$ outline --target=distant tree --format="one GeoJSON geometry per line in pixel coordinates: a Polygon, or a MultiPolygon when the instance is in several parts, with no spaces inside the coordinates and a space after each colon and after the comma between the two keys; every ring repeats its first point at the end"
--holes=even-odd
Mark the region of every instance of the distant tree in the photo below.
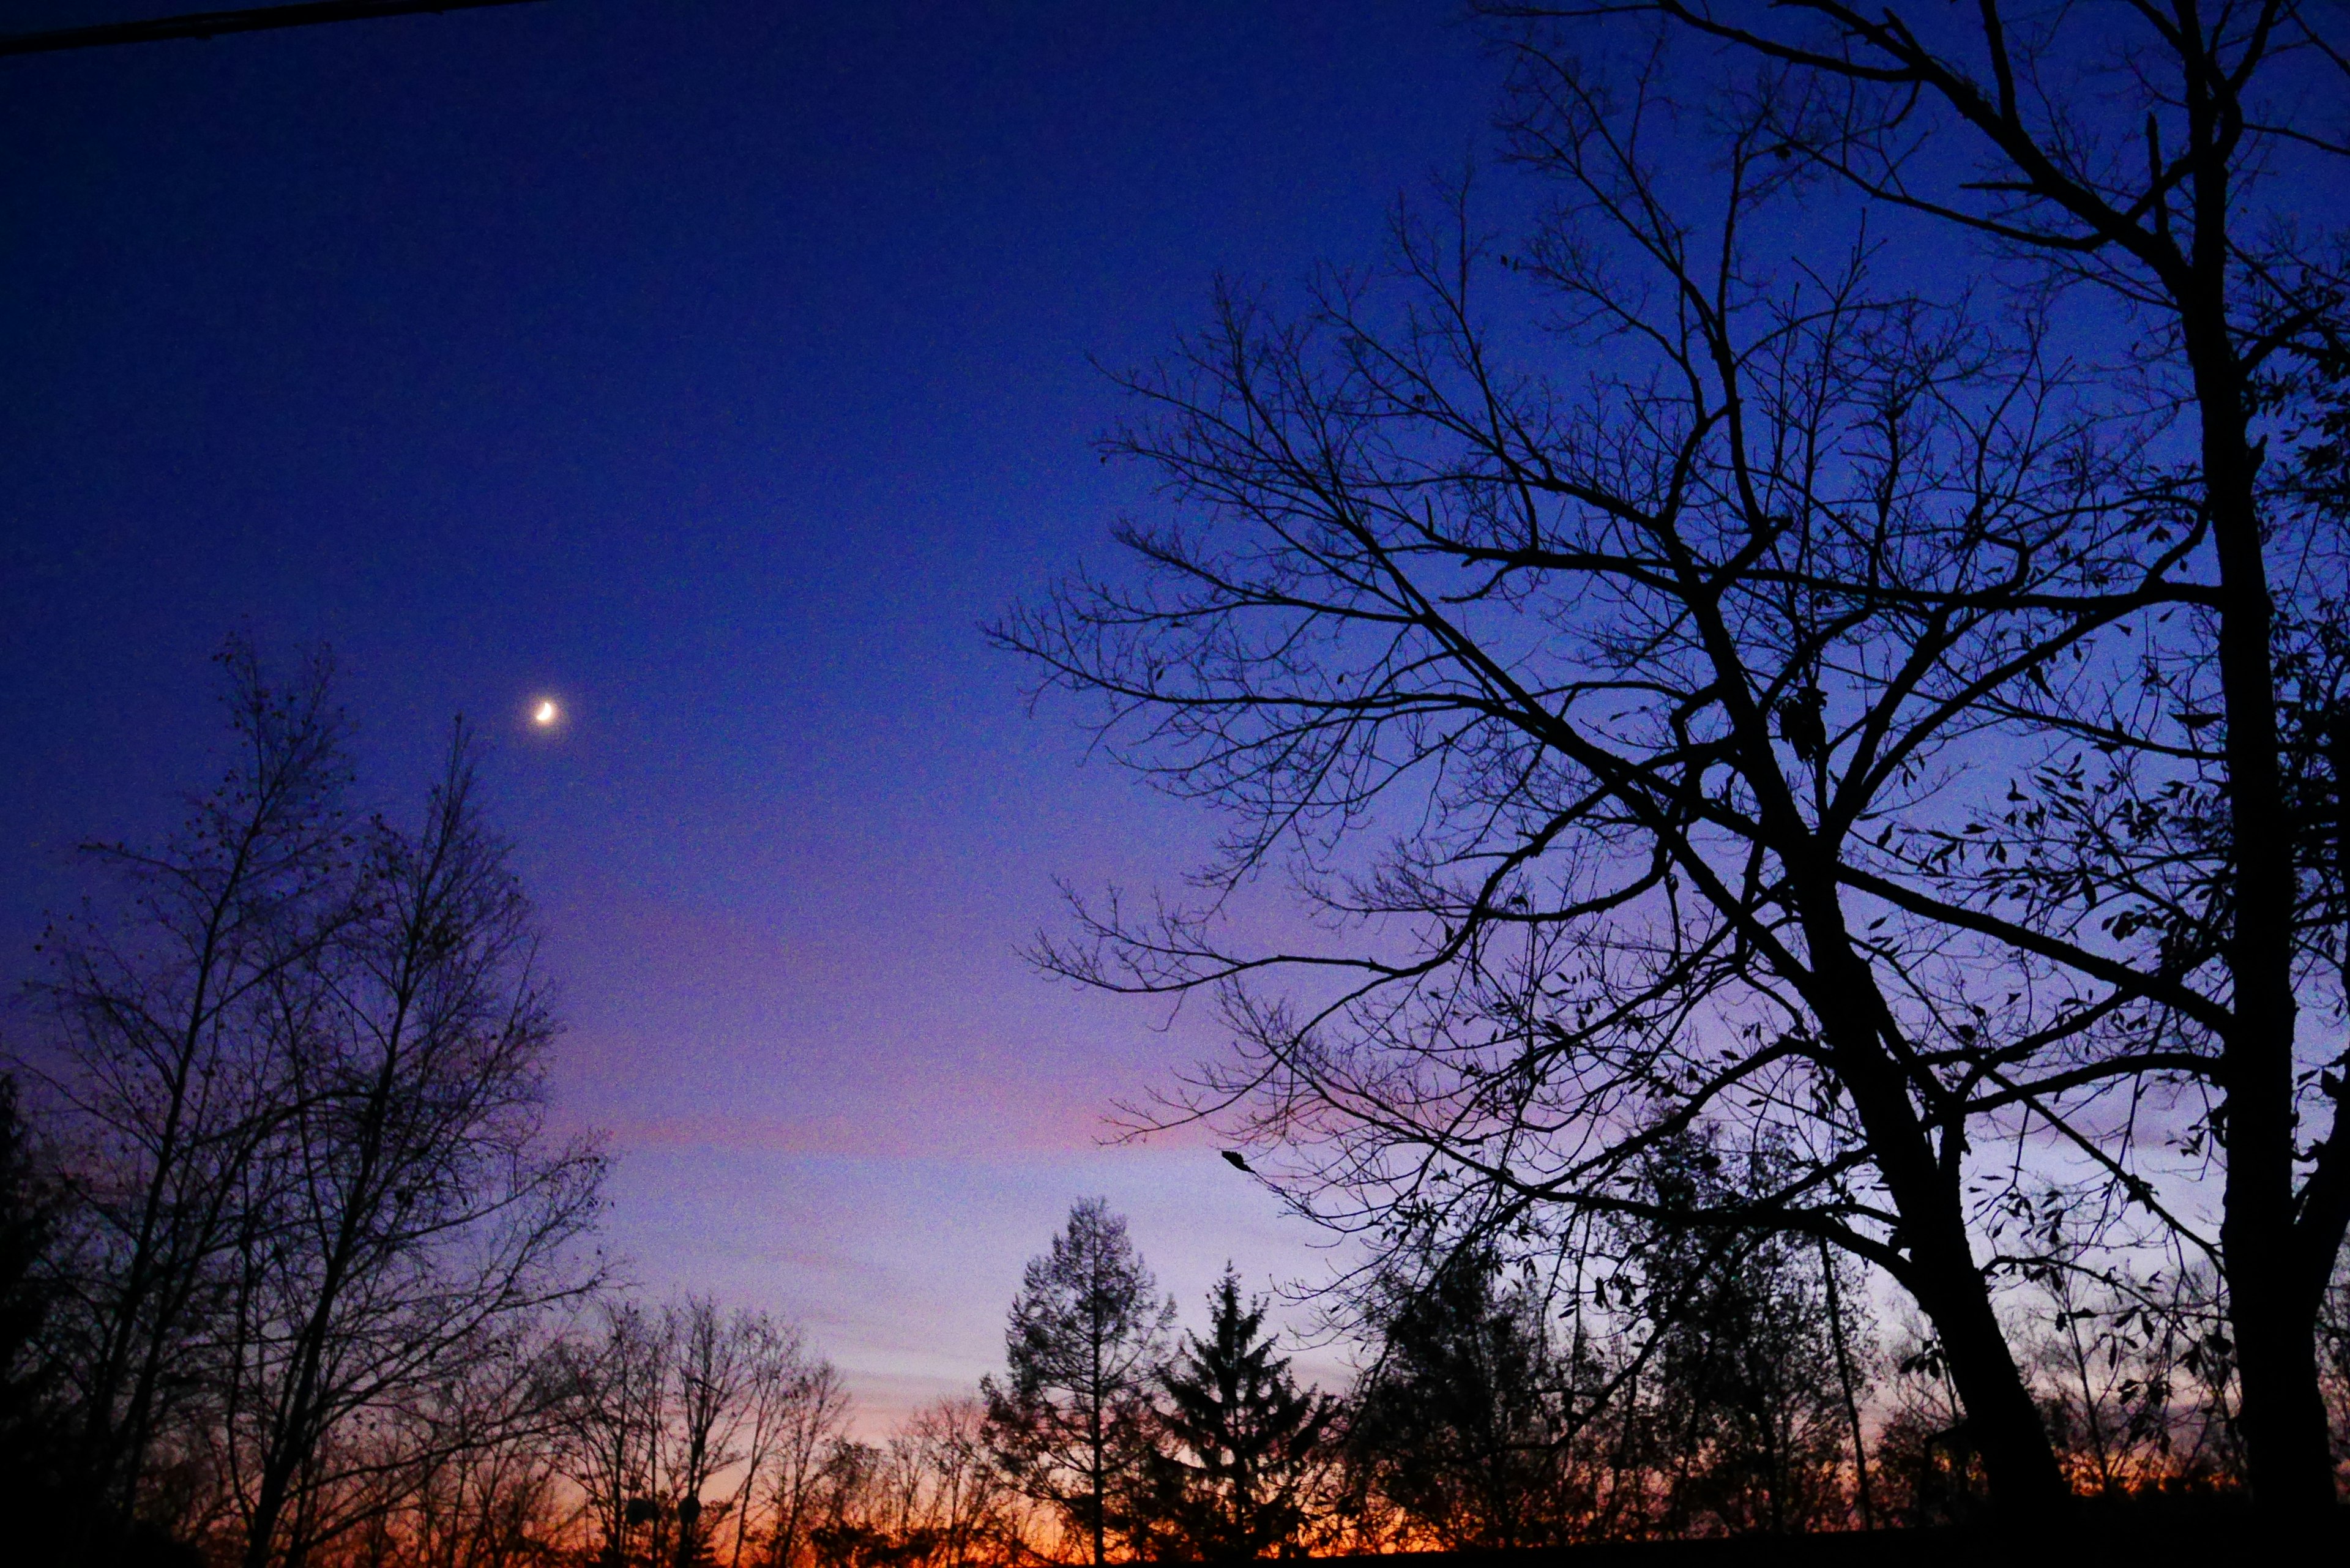
{"type": "Polygon", "coordinates": [[[754,1359],[762,1332],[756,1319],[745,1312],[728,1318],[708,1296],[691,1295],[666,1311],[673,1358],[671,1389],[675,1417],[664,1425],[666,1490],[677,1524],[673,1559],[678,1568],[686,1568],[712,1560],[711,1542],[733,1500],[729,1496],[713,1504],[703,1495],[715,1477],[744,1462],[737,1445],[743,1428],[755,1412],[754,1376],[760,1371],[754,1359]]]}
{"type": "Polygon", "coordinates": [[[739,1568],[746,1553],[756,1554],[751,1520],[758,1506],[779,1493],[777,1471],[790,1463],[795,1434],[811,1425],[811,1418],[838,1420],[847,1400],[837,1370],[808,1350],[797,1327],[760,1314],[741,1314],[733,1322],[740,1366],[740,1408],[734,1428],[741,1473],[724,1507],[732,1521],[729,1568],[739,1568]]]}
{"type": "Polygon", "coordinates": [[[1088,1543],[1093,1563],[1106,1562],[1110,1538],[1133,1534],[1132,1509],[1149,1452],[1153,1391],[1175,1313],[1128,1239],[1126,1222],[1097,1199],[1079,1201],[1045,1254],[1030,1261],[1012,1309],[1006,1337],[1007,1376],[983,1380],[988,1443],[1009,1477],[1027,1496],[1056,1511],[1068,1529],[1088,1543]]]}
{"type": "Polygon", "coordinates": [[[758,1488],[767,1498],[771,1521],[768,1542],[772,1568],[799,1568],[812,1548],[812,1532],[822,1522],[828,1462],[845,1436],[849,1408],[847,1387],[837,1369],[826,1361],[810,1358],[788,1386],[776,1427],[770,1469],[758,1488]]]}
{"type": "Polygon", "coordinates": [[[1243,1299],[1237,1276],[1228,1268],[1211,1294],[1208,1334],[1188,1335],[1175,1362],[1160,1373],[1160,1440],[1151,1455],[1151,1511],[1166,1553],[1204,1561],[1291,1555],[1324,1499],[1316,1494],[1332,1464],[1337,1401],[1297,1386],[1264,1323],[1265,1303],[1243,1299]]]}
{"type": "Polygon", "coordinates": [[[645,1508],[660,1485],[672,1350],[669,1319],[633,1302],[608,1298],[598,1303],[594,1331],[558,1345],[550,1370],[556,1386],[558,1466],[584,1496],[599,1547],[595,1561],[604,1568],[618,1568],[630,1561],[629,1543],[639,1525],[650,1522],[645,1508]]]}
{"type": "Polygon", "coordinates": [[[556,1382],[548,1376],[547,1345],[535,1337],[510,1339],[486,1354],[452,1356],[448,1376],[428,1390],[411,1393],[396,1414],[370,1426],[345,1447],[380,1464],[346,1466],[359,1472],[349,1486],[374,1494],[360,1523],[311,1559],[329,1564],[367,1564],[369,1568],[544,1568],[555,1552],[574,1544],[581,1521],[577,1500],[562,1483],[555,1438],[556,1382]]]}
{"type": "Polygon", "coordinates": [[[797,1328],[754,1311],[723,1312],[708,1298],[691,1295],[656,1310],[618,1296],[598,1301],[590,1328],[564,1338],[546,1359],[554,1463],[584,1497],[598,1562],[608,1567],[642,1562],[655,1568],[718,1562],[805,1568],[816,1527],[840,1507],[840,1456],[849,1402],[837,1369],[808,1350],[797,1328]]]}
{"type": "Polygon", "coordinates": [[[1735,1201],[1731,1189],[1769,1189],[1781,1177],[1769,1150],[1731,1156],[1706,1137],[1689,1133],[1658,1147],[1648,1161],[1648,1191],[1663,1216],[1626,1226],[1624,1269],[1638,1283],[1632,1330],[1641,1341],[1638,1419],[1648,1430],[1666,1533],[1674,1535],[1815,1530],[1846,1518],[1845,1462],[1857,1453],[1852,1417],[1865,1390],[1853,1387],[1852,1321],[1833,1319],[1821,1252],[1804,1240],[1767,1230],[1738,1234],[1675,1222],[1674,1211],[1718,1208],[1735,1201]]]}
{"type": "Polygon", "coordinates": [[[1375,1492],[1404,1516],[1408,1538],[1430,1539],[1449,1549],[1515,1549],[1555,1542],[1560,1534],[1553,1452],[1559,1432],[1552,1395],[1556,1376],[1541,1301],[1535,1293],[1509,1287],[1501,1261],[1490,1249],[1471,1247],[1439,1260],[1420,1277],[1391,1273],[1377,1286],[1367,1314],[1377,1350],[1355,1393],[1347,1444],[1357,1487],[1375,1492]]]}
{"type": "Polygon", "coordinates": [[[882,1459],[883,1489],[887,1495],[887,1526],[900,1560],[942,1568],[963,1568],[979,1563],[1001,1563],[1022,1554],[1006,1481],[987,1445],[986,1407],[975,1399],[951,1397],[914,1412],[889,1439],[882,1459]]]}
{"type": "Polygon", "coordinates": [[[818,1475],[815,1511],[807,1534],[812,1561],[821,1568],[895,1568],[900,1544],[889,1529],[887,1459],[879,1447],[843,1438],[827,1449],[818,1475]]]}
{"type": "Polygon", "coordinates": [[[987,1445],[985,1407],[973,1398],[948,1398],[911,1413],[880,1446],[842,1440],[834,1445],[819,1475],[808,1535],[811,1561],[824,1568],[958,1568],[1035,1559],[1037,1555],[1022,1538],[1014,1497],[987,1445]]]}

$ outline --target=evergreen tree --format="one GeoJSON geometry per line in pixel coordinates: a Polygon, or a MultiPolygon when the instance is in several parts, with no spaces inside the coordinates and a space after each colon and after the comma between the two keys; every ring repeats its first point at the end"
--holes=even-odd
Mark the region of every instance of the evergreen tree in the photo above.
{"type": "Polygon", "coordinates": [[[1165,1443],[1152,1455],[1153,1499],[1170,1553],[1211,1561],[1286,1554],[1308,1521],[1314,1482],[1326,1468],[1336,1402],[1298,1387],[1263,1324],[1266,1305],[1260,1300],[1243,1303],[1236,1276],[1229,1268],[1210,1295],[1211,1321],[1208,1336],[1187,1335],[1183,1353],[1159,1380],[1167,1402],[1159,1419],[1165,1443]]]}
{"type": "Polygon", "coordinates": [[[1133,1511],[1150,1451],[1151,1398],[1174,1312],[1129,1241],[1125,1221],[1098,1199],[1079,1201],[1046,1254],[1029,1262],[1006,1334],[1007,1378],[983,1380],[989,1446],[1012,1483],[1059,1513],[1066,1525],[1087,1539],[1094,1563],[1105,1562],[1110,1536],[1132,1539],[1139,1526],[1133,1511]]]}

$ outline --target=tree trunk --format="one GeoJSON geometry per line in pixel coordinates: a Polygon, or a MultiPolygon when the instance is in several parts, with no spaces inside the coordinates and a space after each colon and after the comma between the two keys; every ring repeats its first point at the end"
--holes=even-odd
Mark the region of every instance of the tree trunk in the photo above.
{"type": "Polygon", "coordinates": [[[1831,888],[1816,885],[1805,900],[1805,927],[1817,974],[1814,1007],[1900,1220],[1911,1265],[1905,1283],[1934,1326],[1964,1411],[1967,1432],[1983,1464],[1995,1511],[2026,1531],[2049,1524],[2067,1511],[2071,1495],[2040,1416],[1999,1323],[1969,1237],[1954,1160],[1939,1159],[1910,1099],[1906,1072],[1885,1050],[1885,1033],[1894,1025],[1866,966],[1848,946],[1841,909],[1831,888]]]}
{"type": "Polygon", "coordinates": [[[1848,1421],[1856,1469],[1856,1500],[1863,1528],[1874,1530],[1876,1518],[1860,1412],[1858,1407],[1835,1271],[1835,1261],[1825,1237],[1819,1242],[1826,1308],[1844,1406],[1848,1421]]]}
{"type": "Polygon", "coordinates": [[[2316,1296],[2304,1288],[2294,1220],[2293,1070],[2298,1012],[2292,974],[2292,922],[2298,892],[2279,757],[2272,642],[2272,600],[2263,557],[2241,372],[2215,297],[2205,309],[2187,312],[2188,346],[2198,385],[2206,493],[2222,589],[2218,661],[2226,709],[2230,836],[2235,853],[2234,922],[2226,951],[2234,1016],[2223,1044],[2227,1176],[2221,1241],[2239,1357],[2241,1422],[2256,1496],[2264,1509],[2293,1513],[2332,1507],[2335,1487],[2314,1345],[2316,1296]]]}

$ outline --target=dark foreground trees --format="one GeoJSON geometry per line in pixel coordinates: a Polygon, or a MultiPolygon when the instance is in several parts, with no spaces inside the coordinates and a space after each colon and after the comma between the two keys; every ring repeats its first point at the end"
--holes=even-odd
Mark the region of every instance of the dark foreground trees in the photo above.
{"type": "MultiPolygon", "coordinates": [[[[284,1047],[268,1077],[261,1114],[276,1125],[256,1147],[232,1205],[237,1234],[210,1368],[225,1422],[221,1456],[241,1523],[247,1568],[305,1556],[309,1542],[339,1535],[355,1521],[327,1502],[351,1496],[343,1472],[383,1465],[382,1442],[410,1402],[538,1329],[544,1309],[590,1287],[572,1247],[597,1215],[602,1160],[589,1144],[556,1142],[545,1136],[544,1069],[555,1026],[542,999],[525,902],[502,844],[481,823],[470,746],[461,730],[415,831],[373,820],[360,840],[347,920],[315,957],[284,977],[269,1001],[284,1047]],[[343,1435],[362,1416],[373,1417],[371,1441],[356,1444],[343,1435]]],[[[423,1452],[439,1439],[428,1421],[403,1435],[423,1452]]]]}
{"type": "MultiPolygon", "coordinates": [[[[1919,220],[2033,274],[2034,288],[2090,308],[2062,350],[2115,375],[2114,402],[2168,426],[2166,450],[2141,480],[2163,524],[2195,546],[2168,598],[2182,613],[2147,628],[2147,659],[2161,668],[2123,704],[2056,692],[2021,700],[2055,746],[2105,750],[2114,805],[2073,810],[2076,826],[2107,827],[2120,801],[2185,818],[2158,846],[2130,833],[2035,846],[2033,878],[1981,874],[1910,909],[2001,942],[2017,967],[2038,959],[2098,1004],[2135,990],[2161,1003],[2137,1028],[2187,1047],[2158,1070],[2209,1086],[2208,1141],[2220,1153],[2222,1216],[2214,1247],[2241,1354],[2241,1421],[2256,1487],[2271,1504],[2303,1510],[2335,1496],[2313,1331],[2350,1220],[2350,1140],[2340,1039],[2345,810],[2341,513],[2301,483],[2326,458],[2328,413],[2336,417],[2350,281],[2338,212],[2350,143],[2338,107],[2350,91],[2350,34],[2338,9],[2282,0],[2037,13],[1989,3],[1964,16],[1855,8],[1824,0],[1763,9],[1666,3],[1617,9],[1635,44],[1690,42],[1715,57],[1716,79],[1773,83],[1761,124],[1777,155],[1900,217],[1919,220]],[[2057,888],[2074,877],[2140,884],[2133,930],[2116,921],[2131,901],[2057,888]]],[[[1604,45],[1596,28],[1561,7],[1565,25],[1528,37],[1534,59],[1604,45]]]]}
{"type": "MultiPolygon", "coordinates": [[[[1527,1548],[1607,1539],[1796,1533],[1893,1521],[1879,1512],[1857,1415],[1908,1392],[1889,1377],[1875,1323],[1832,1293],[1838,1280],[1815,1245],[1771,1229],[1740,1233],[1665,1220],[1614,1220],[1587,1236],[1583,1258],[1507,1261],[1490,1244],[1393,1258],[1360,1291],[1359,1316],[1370,1333],[1369,1361],[1347,1407],[1349,1507],[1366,1535],[1394,1547],[1426,1542],[1467,1549],[1527,1548]]],[[[1650,1160],[1649,1191],[1664,1210],[1721,1200],[1721,1189],[1768,1173],[1736,1170],[1694,1137],[1659,1150],[1650,1160]]]]}
{"type": "Polygon", "coordinates": [[[1406,232],[1400,301],[1333,281],[1301,324],[1281,324],[1234,300],[1181,364],[1143,386],[1168,416],[1126,444],[1162,466],[1188,516],[1125,535],[1154,574],[1141,586],[1081,583],[1005,634],[1071,686],[1108,695],[1114,743],[1177,788],[1211,797],[1238,815],[1229,884],[1294,847],[1304,887],[1360,946],[1274,956],[1224,951],[1210,924],[1176,910],[1141,925],[1111,909],[1055,961],[1088,981],[1133,989],[1221,986],[1241,1054],[1206,1075],[1201,1106],[1232,1106],[1250,1137],[1313,1150],[1310,1201],[1401,1231],[1538,1227],[1570,1213],[1659,1214],[1634,1188],[1643,1152],[1704,1119],[1803,1151],[1781,1189],[1679,1217],[1690,1225],[1782,1224],[1865,1256],[1915,1293],[1949,1346],[1985,1453],[2010,1493],[2050,1501],[2060,1482],[1970,1244],[1964,1151],[2012,1090],[1985,1081],[1967,974],[1845,886],[1880,867],[1877,823],[1919,805],[1941,774],[1980,770],[1976,701],[2144,600],[2146,568],[2122,560],[2119,519],[2097,528],[2104,475],[2061,387],[2033,360],[1983,353],[1964,323],[1873,292],[1862,267],[1818,281],[1766,273],[1742,247],[1744,223],[1781,190],[1744,161],[1724,174],[1720,231],[1690,239],[1642,194],[1655,181],[1575,102],[1557,130],[1559,176],[1591,218],[1497,282],[1467,219],[1406,232]],[[1593,342],[1594,386],[1559,387],[1507,362],[1476,301],[1486,287],[1549,290],[1593,342]],[[2118,580],[2094,615],[2007,618],[2006,606],[2108,568],[2118,580]],[[1996,602],[1950,614],[1835,594],[1830,584],[1874,574],[1917,594],[1983,591],[1996,602]],[[1990,536],[2015,539],[2022,580],[1989,576],[1990,536]],[[1287,960],[1310,980],[1285,997],[1250,983],[1287,960]],[[1356,829],[1393,851],[1349,861],[1356,829]]]}
{"type": "Polygon", "coordinates": [[[79,1221],[76,1257],[57,1325],[75,1389],[81,1464],[105,1509],[139,1513],[157,1471],[198,1459],[180,1421],[213,1369],[205,1363],[228,1319],[238,1244],[274,1228],[257,1213],[244,1224],[247,1199],[268,1197],[262,1149],[285,1126],[278,1093],[289,1052],[276,999],[303,990],[303,975],[356,916],[342,874],[355,850],[343,719],[331,701],[331,669],[317,659],[284,682],[272,682],[251,647],[232,643],[221,659],[234,753],[228,773],[171,839],[158,846],[90,845],[84,852],[116,899],[60,926],[47,941],[50,975],[34,990],[52,1024],[46,1056],[67,1116],[79,1221]]]}
{"type": "Polygon", "coordinates": [[[1238,1044],[1169,1115],[1212,1115],[1291,1156],[1292,1194],[1393,1248],[1461,1243],[1581,1257],[1578,1226],[1607,1220],[1830,1247],[1887,1275],[1918,1305],[1965,1416],[1960,1444],[2017,1516],[2058,1509],[2067,1486],[1996,1293],[2083,1268],[2110,1282],[2220,1264],[2262,1496],[2297,1508],[2331,1493],[2314,1351],[2316,1313],[2350,1210],[2339,1116],[2341,869],[2339,556],[2321,515],[2258,475],[2262,428],[2285,451],[2341,320],[2333,250],[2230,207],[2261,158],[2332,147],[2303,99],[2252,85],[2271,63],[2334,72],[2296,6],[2133,12],[2137,53],[2053,23],[1877,20],[1825,4],[1754,16],[1813,34],[1748,32],[1746,14],[1659,6],[1637,37],[1575,16],[1523,37],[1507,150],[1536,180],[1522,235],[1489,240],[1467,198],[1399,224],[1392,269],[1325,277],[1294,313],[1227,295],[1210,329],[1132,385],[1149,412],[1110,444],[1156,471],[1163,511],[1121,530],[1133,571],[1071,584],[1000,633],[1093,710],[1119,755],[1232,824],[1206,882],[1222,898],[1285,869],[1334,937],[1284,952],[1232,943],[1215,898],[1197,909],[1090,905],[1051,966],[1118,990],[1217,992],[1238,1044]],[[1676,1206],[1643,1185],[1651,1156],[1696,1132],[1775,1176],[1676,1206]],[[1938,222],[1966,223],[2064,273],[2012,295],[1953,260],[1938,222]],[[2077,66],[2141,96],[2118,130],[2067,118],[2113,98],[2034,85],[2077,66]],[[2087,1250],[2044,1223],[2051,1210],[2101,1217],[2087,1250]],[[1986,57],[1962,72],[1935,50],[1950,30],[1986,57]],[[2219,1236],[2190,1220],[2206,1187],[2224,1199],[2219,1236]],[[2069,281],[2096,283],[2125,308],[2084,306],[2069,281]]]}
{"type": "Polygon", "coordinates": [[[400,1490],[500,1436],[468,1391],[525,1357],[547,1329],[547,1310],[594,1283],[572,1246],[596,1215],[602,1162],[592,1146],[546,1135],[543,1078],[555,1028],[543,1000],[527,909],[504,846],[483,824],[471,743],[460,729],[416,827],[352,809],[342,724],[323,657],[280,684],[248,647],[233,642],[222,659],[234,762],[175,836],[155,846],[93,847],[108,893],[49,938],[50,977],[35,990],[51,1029],[34,1054],[54,1109],[70,1225],[48,1272],[55,1296],[42,1330],[44,1360],[60,1380],[76,1472],[88,1479],[79,1552],[94,1557],[117,1520],[149,1520],[250,1565],[300,1562],[407,1504],[400,1490]]]}

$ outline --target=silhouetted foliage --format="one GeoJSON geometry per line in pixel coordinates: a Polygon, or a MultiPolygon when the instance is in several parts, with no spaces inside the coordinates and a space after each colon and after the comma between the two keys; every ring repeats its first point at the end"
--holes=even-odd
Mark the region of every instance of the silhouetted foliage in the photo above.
{"type": "Polygon", "coordinates": [[[1804,1239],[1771,1231],[1734,1233],[1675,1222],[1674,1212],[1721,1206],[1736,1191],[1768,1190],[1779,1176],[1771,1154],[1727,1155],[1704,1139],[1686,1135],[1659,1147],[1650,1158],[1647,1184],[1662,1214],[1630,1225],[1623,1263],[1640,1293],[1643,1370],[1636,1386],[1650,1453],[1663,1487],[1658,1526],[1668,1535],[1806,1531],[1845,1523],[1850,1506],[1846,1482],[1855,1449],[1835,1335],[1850,1330],[1832,1321],[1820,1251],[1804,1239]]]}
{"type": "Polygon", "coordinates": [[[1292,1554],[1331,1501],[1323,1493],[1335,1460],[1336,1401],[1297,1386],[1265,1324],[1266,1303],[1243,1301],[1237,1276],[1228,1269],[1210,1295],[1207,1334],[1188,1335],[1174,1362],[1159,1374],[1159,1440],[1149,1460],[1155,1555],[1213,1561],[1292,1554]]]}
{"type": "Polygon", "coordinates": [[[1519,6],[1504,152],[1534,182],[1517,234],[1497,237],[1466,184],[1398,219],[1388,267],[1320,275],[1295,310],[1228,288],[1206,330],[1128,381],[1140,412],[1105,444],[1159,482],[1153,511],[1118,529],[1129,570],[1071,579],[996,634],[1083,700],[1110,752],[1231,825],[1197,907],[1081,900],[1048,969],[1113,991],[1216,995],[1234,1037],[1154,1119],[1216,1118],[1295,1200],[1392,1255],[1466,1239],[1539,1261],[1598,1220],[1669,1225],[1713,1257],[1777,1231],[1789,1266],[1825,1244],[1894,1283],[1918,1309],[1963,1414],[1964,1467],[2020,1519],[2063,1512],[2070,1490],[2012,1296],[2094,1251],[2101,1274],[2218,1266],[2250,1474],[2268,1501],[2305,1510],[2332,1494],[2314,1330],[2350,1214],[2350,1129],[2339,1037],[2345,929],[2343,562],[2333,513],[2345,280],[2337,237],[2307,235],[2263,161],[2326,161],[2345,150],[2311,108],[2345,85],[2338,16],[2291,2],[2126,15],[2126,51],[2091,13],[1866,15],[1822,0],[1746,13],[1662,1],[1596,10],[1519,6]],[[1643,1187],[1650,1155],[1690,1132],[1772,1154],[1773,1182],[1674,1208],[1643,1187]],[[1252,947],[1232,910],[1269,869],[1285,870],[1317,919],[1295,950],[1252,947]],[[1949,223],[2041,270],[2030,285],[1953,256],[1949,223]],[[2094,1237],[2047,1238],[2050,1207],[2095,1218],[2094,1237]],[[2066,296],[2099,288],[2131,325],[2066,296]]]}
{"type": "Polygon", "coordinates": [[[1451,1549],[1511,1549],[1550,1543],[1558,1539],[1553,1354],[1538,1293],[1508,1284],[1501,1262],[1489,1251],[1465,1250],[1442,1262],[1426,1280],[1388,1279],[1372,1311],[1378,1353],[1356,1391],[1347,1435],[1358,1485],[1401,1512],[1409,1538],[1424,1537],[1451,1549]]]}
{"type": "Polygon", "coordinates": [[[1079,1201],[1047,1251],[1028,1263],[1005,1335],[1007,1377],[983,1381],[988,1441],[1013,1482],[1032,1499],[1058,1511],[1072,1535],[1084,1541],[1095,1563],[1107,1561],[1110,1543],[1141,1536],[1146,1523],[1138,1515],[1152,1439],[1154,1387],[1169,1347],[1165,1342],[1175,1314],[1128,1237],[1126,1222],[1098,1199],[1079,1201]]]}

